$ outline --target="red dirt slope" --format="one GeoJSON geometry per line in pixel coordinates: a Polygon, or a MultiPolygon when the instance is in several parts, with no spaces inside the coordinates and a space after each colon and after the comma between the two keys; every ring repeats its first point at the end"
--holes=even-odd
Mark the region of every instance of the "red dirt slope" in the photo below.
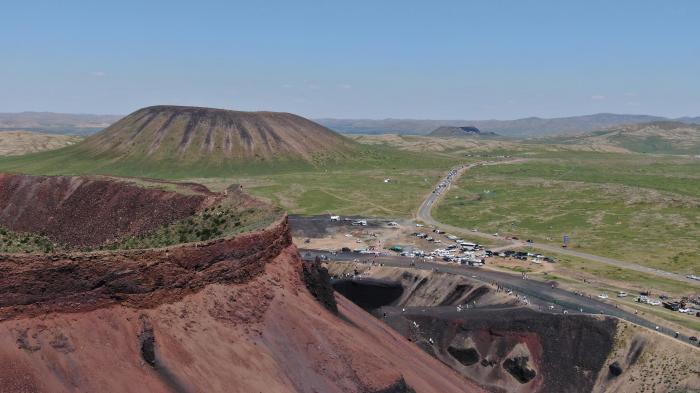
{"type": "Polygon", "coordinates": [[[196,194],[188,195],[151,188],[140,187],[134,184],[98,178],[61,176],[52,177],[0,174],[0,224],[13,231],[43,234],[57,242],[71,246],[87,247],[94,246],[129,235],[141,234],[190,215],[203,206],[211,196],[206,194],[196,194]]]}
{"type": "MultiPolygon", "coordinates": [[[[184,244],[160,249],[51,255],[0,255],[0,392],[364,392],[468,392],[481,390],[342,297],[338,297],[338,315],[325,309],[308,290],[302,277],[302,263],[296,248],[292,245],[286,217],[263,230],[208,242],[184,244]]],[[[6,203],[0,209],[12,212],[6,203]]]]}
{"type": "Polygon", "coordinates": [[[244,284],[211,284],[199,292],[150,309],[141,309],[120,304],[81,313],[52,313],[32,318],[19,315],[0,324],[0,392],[56,392],[79,391],[126,392],[376,392],[391,386],[402,378],[417,392],[460,392],[480,390],[345,299],[339,298],[340,318],[327,311],[307,292],[299,276],[300,263],[296,249],[290,246],[265,267],[265,272],[244,284]]]}

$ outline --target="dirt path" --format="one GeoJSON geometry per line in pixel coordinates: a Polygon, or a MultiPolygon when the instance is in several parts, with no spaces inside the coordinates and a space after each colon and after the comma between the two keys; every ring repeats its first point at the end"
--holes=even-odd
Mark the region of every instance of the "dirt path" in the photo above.
{"type": "MultiPolygon", "coordinates": [[[[493,240],[505,241],[501,238],[484,232],[473,231],[439,222],[433,218],[431,213],[432,209],[448,191],[453,182],[468,170],[479,166],[509,164],[523,161],[523,159],[497,162],[481,162],[467,165],[463,165],[453,168],[456,172],[452,177],[448,174],[437,184],[446,184],[441,188],[437,188],[429,194],[420,206],[415,217],[429,225],[438,226],[442,229],[457,232],[468,232],[472,235],[493,240]]],[[[621,268],[632,270],[692,284],[700,288],[700,281],[689,278],[680,274],[669,272],[619,260],[572,250],[550,244],[540,243],[529,243],[513,240],[508,240],[511,244],[493,249],[494,251],[529,246],[547,251],[576,257],[606,264],[621,268]]]]}

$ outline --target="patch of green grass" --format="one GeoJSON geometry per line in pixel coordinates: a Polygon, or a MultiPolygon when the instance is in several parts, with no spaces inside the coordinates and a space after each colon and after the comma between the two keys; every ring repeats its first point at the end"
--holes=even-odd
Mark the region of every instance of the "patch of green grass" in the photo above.
{"type": "Polygon", "coordinates": [[[662,293],[674,296],[681,296],[698,293],[698,287],[685,282],[666,278],[655,275],[617,267],[598,262],[586,260],[568,255],[547,252],[540,250],[535,250],[535,252],[551,256],[555,258],[557,267],[563,267],[571,273],[584,273],[603,280],[621,283],[628,285],[632,285],[640,291],[645,291],[649,290],[653,293],[662,293]]]}
{"type": "Polygon", "coordinates": [[[543,242],[560,243],[563,235],[568,234],[571,240],[570,247],[582,251],[685,274],[700,274],[700,164],[697,160],[638,157],[637,161],[628,154],[570,153],[566,158],[558,156],[520,164],[480,167],[469,172],[457,182],[433,213],[439,221],[466,228],[477,227],[483,231],[511,234],[543,242]]]}
{"type": "Polygon", "coordinates": [[[460,162],[468,162],[467,158],[402,151],[387,146],[370,146],[358,144],[352,155],[345,157],[319,157],[311,162],[296,160],[257,161],[243,162],[234,160],[218,161],[198,161],[169,159],[151,160],[147,157],[132,157],[126,159],[101,155],[97,156],[81,150],[78,146],[8,159],[0,159],[0,171],[55,175],[60,174],[103,174],[120,176],[171,179],[187,179],[204,184],[215,190],[222,190],[234,183],[242,184],[247,192],[265,198],[295,214],[318,214],[332,212],[345,215],[363,215],[393,217],[411,217],[425,194],[429,192],[445,171],[460,162]],[[392,179],[388,184],[382,181],[387,178],[392,179]]]}
{"type": "Polygon", "coordinates": [[[307,172],[320,172],[339,169],[351,169],[360,170],[382,168],[426,168],[449,165],[454,158],[400,151],[387,147],[356,144],[351,152],[337,155],[318,154],[307,161],[288,157],[280,157],[274,160],[245,160],[219,155],[192,158],[179,156],[175,152],[171,155],[154,157],[143,154],[132,154],[128,156],[122,156],[115,154],[97,154],[87,148],[82,143],[64,148],[21,156],[0,158],[0,171],[48,175],[60,175],[99,174],[134,177],[147,177],[163,179],[177,179],[197,177],[230,177],[234,176],[307,172]]]}
{"type": "Polygon", "coordinates": [[[0,226],[0,252],[7,253],[47,253],[55,251],[57,247],[50,239],[42,235],[29,233],[11,231],[4,227],[0,226]]]}
{"type": "Polygon", "coordinates": [[[279,217],[279,212],[251,208],[240,211],[233,206],[225,205],[220,205],[215,207],[205,209],[190,217],[178,221],[141,235],[129,237],[118,242],[108,244],[100,248],[109,250],[124,249],[141,249],[165,247],[177,244],[204,241],[251,231],[265,227],[279,217]]]}
{"type": "Polygon", "coordinates": [[[385,217],[412,217],[425,196],[430,192],[436,183],[450,166],[450,165],[424,169],[395,169],[391,168],[362,170],[344,169],[263,175],[238,178],[218,178],[214,179],[198,178],[190,180],[202,183],[215,190],[223,189],[232,183],[239,183],[243,185],[246,192],[269,200],[293,214],[311,215],[332,213],[343,215],[355,215],[385,217]],[[383,181],[390,178],[388,184],[383,181]]]}

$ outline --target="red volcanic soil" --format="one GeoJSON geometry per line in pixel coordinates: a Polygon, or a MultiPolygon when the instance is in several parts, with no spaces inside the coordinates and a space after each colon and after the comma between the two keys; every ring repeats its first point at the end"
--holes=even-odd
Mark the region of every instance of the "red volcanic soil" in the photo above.
{"type": "Polygon", "coordinates": [[[0,224],[13,231],[42,234],[61,244],[77,247],[92,247],[127,236],[141,234],[190,215],[212,201],[213,194],[202,191],[189,195],[152,188],[141,187],[134,184],[99,178],[60,176],[53,177],[0,174],[0,224]]]}
{"type": "Polygon", "coordinates": [[[291,238],[285,217],[263,230],[208,242],[184,244],[160,249],[51,255],[0,255],[0,392],[407,392],[461,392],[482,390],[347,300],[336,294],[337,314],[322,305],[307,288],[304,277],[324,277],[305,270],[291,238]]]}
{"type": "Polygon", "coordinates": [[[307,291],[300,277],[301,263],[294,245],[290,245],[265,265],[262,272],[245,283],[208,285],[198,292],[149,308],[118,303],[84,312],[50,312],[44,315],[31,317],[18,314],[0,324],[0,392],[53,392],[76,391],[131,392],[377,392],[396,385],[402,379],[417,392],[449,392],[482,391],[344,298],[338,297],[339,317],[326,310],[307,291]]]}

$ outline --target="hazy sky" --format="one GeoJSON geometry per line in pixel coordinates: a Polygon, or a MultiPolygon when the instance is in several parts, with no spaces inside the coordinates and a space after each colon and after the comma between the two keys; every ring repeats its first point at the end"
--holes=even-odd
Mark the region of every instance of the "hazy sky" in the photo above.
{"type": "Polygon", "coordinates": [[[178,104],[241,109],[287,111],[311,117],[507,119],[530,116],[552,117],[603,112],[656,114],[669,116],[700,115],[700,0],[507,1],[382,1],[303,1],[137,1],[3,0],[0,21],[0,112],[37,111],[125,114],[145,105],[178,104]]]}

